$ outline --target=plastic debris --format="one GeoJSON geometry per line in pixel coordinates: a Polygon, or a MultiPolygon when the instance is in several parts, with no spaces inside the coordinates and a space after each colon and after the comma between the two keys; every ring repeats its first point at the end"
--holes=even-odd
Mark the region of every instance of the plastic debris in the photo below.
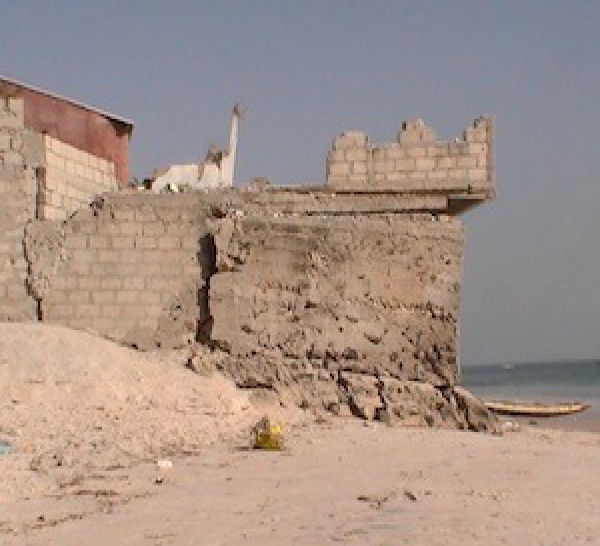
{"type": "Polygon", "coordinates": [[[282,431],[282,427],[277,424],[272,424],[268,416],[265,416],[254,425],[252,429],[253,441],[253,449],[272,450],[282,450],[284,446],[282,431]]]}
{"type": "Polygon", "coordinates": [[[12,443],[11,445],[8,441],[2,440],[0,440],[0,455],[9,454],[12,452],[13,448],[12,443]]]}

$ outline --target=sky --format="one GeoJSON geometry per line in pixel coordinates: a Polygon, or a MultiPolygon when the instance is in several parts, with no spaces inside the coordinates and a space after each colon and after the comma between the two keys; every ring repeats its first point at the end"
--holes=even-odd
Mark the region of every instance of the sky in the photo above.
{"type": "Polygon", "coordinates": [[[227,145],[230,109],[239,100],[246,114],[240,125],[236,179],[239,183],[264,175],[276,184],[321,183],[325,177],[325,156],[333,137],[344,130],[364,130],[374,142],[393,141],[402,121],[419,116],[434,127],[441,139],[455,138],[481,113],[495,116],[497,198],[464,215],[466,240],[460,326],[460,353],[462,365],[529,360],[600,358],[600,215],[596,209],[600,199],[600,2],[593,0],[399,1],[320,0],[173,0],[169,2],[150,0],[24,0],[4,3],[0,17],[0,73],[134,120],[135,128],[130,147],[130,169],[136,177],[148,176],[155,167],[200,160],[211,143],[227,145]]]}

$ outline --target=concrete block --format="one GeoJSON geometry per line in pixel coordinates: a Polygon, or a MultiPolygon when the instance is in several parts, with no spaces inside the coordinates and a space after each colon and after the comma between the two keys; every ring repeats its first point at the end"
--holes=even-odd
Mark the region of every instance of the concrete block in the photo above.
{"type": "Polygon", "coordinates": [[[143,206],[135,211],[135,218],[136,222],[154,222],[157,220],[155,212],[153,207],[149,206],[143,206]]]}
{"type": "Polygon", "coordinates": [[[12,141],[11,136],[8,134],[0,133],[0,151],[6,150],[10,150],[12,145],[11,143],[12,141]]]}
{"type": "Polygon", "coordinates": [[[82,290],[75,290],[77,291],[72,291],[68,293],[68,301],[71,303],[83,303],[85,304],[90,302],[90,292],[82,290]]]}
{"type": "Polygon", "coordinates": [[[124,264],[127,263],[134,264],[137,266],[141,266],[145,261],[144,256],[144,252],[148,252],[138,249],[125,249],[118,252],[119,262],[124,264]]]}
{"type": "Polygon", "coordinates": [[[101,290],[120,290],[123,286],[123,279],[116,277],[110,277],[101,279],[101,290]]]}
{"type": "Polygon", "coordinates": [[[475,155],[477,156],[482,155],[486,155],[488,151],[488,146],[484,143],[469,143],[465,144],[466,152],[471,155],[475,155]]]}
{"type": "Polygon", "coordinates": [[[465,156],[467,157],[460,157],[456,158],[457,162],[457,166],[460,168],[475,168],[477,165],[477,157],[469,156],[465,156]]]}
{"type": "Polygon", "coordinates": [[[394,162],[394,170],[399,171],[410,171],[415,169],[415,161],[417,160],[410,158],[412,159],[396,159],[394,162]]]}
{"type": "Polygon", "coordinates": [[[452,169],[457,167],[458,163],[458,157],[442,157],[436,160],[436,169],[452,169]]]}
{"type": "Polygon", "coordinates": [[[134,249],[135,245],[135,236],[111,236],[111,245],[113,249],[134,249]]]}
{"type": "Polygon", "coordinates": [[[440,169],[436,169],[427,173],[427,178],[431,180],[447,180],[449,177],[448,172],[449,171],[440,169]]]}
{"type": "Polygon", "coordinates": [[[143,223],[127,222],[120,224],[120,233],[125,236],[142,235],[143,233],[143,223]]]}
{"type": "Polygon", "coordinates": [[[423,158],[427,156],[427,147],[418,145],[411,146],[406,146],[406,153],[407,157],[414,158],[423,158]]]}
{"type": "Polygon", "coordinates": [[[382,173],[393,172],[395,169],[395,160],[375,160],[373,164],[373,169],[375,173],[382,173]]]}
{"type": "Polygon", "coordinates": [[[488,171],[485,169],[469,169],[468,172],[468,179],[472,181],[486,181],[488,178],[488,171]]]}
{"type": "Polygon", "coordinates": [[[119,290],[116,295],[116,299],[117,303],[124,304],[128,304],[137,303],[138,301],[139,292],[135,290],[119,290]]]}
{"type": "Polygon", "coordinates": [[[181,246],[182,250],[188,250],[192,251],[199,250],[200,246],[200,239],[199,235],[183,235],[180,239],[181,246]]]}
{"type": "MultiPolygon", "coordinates": [[[[86,290],[90,291],[99,290],[102,285],[102,279],[95,277],[79,277],[75,279],[78,287],[82,290],[86,290]]],[[[55,285],[57,280],[61,277],[59,277],[52,283],[55,285]]]]}
{"type": "Polygon", "coordinates": [[[171,250],[180,248],[180,240],[178,237],[166,236],[158,237],[157,242],[158,240],[158,248],[162,250],[171,250]]]}
{"type": "Polygon", "coordinates": [[[66,234],[66,244],[68,248],[73,249],[84,249],[88,248],[88,236],[84,234],[66,234]]]}
{"type": "Polygon", "coordinates": [[[2,152],[1,156],[3,165],[8,166],[21,166],[25,165],[25,160],[21,153],[13,150],[9,150],[2,152]]]}
{"type": "Polygon", "coordinates": [[[330,149],[327,156],[327,161],[329,162],[331,161],[336,162],[342,162],[346,160],[345,152],[346,151],[342,149],[338,150],[334,149],[330,149]]]}
{"type": "Polygon", "coordinates": [[[467,170],[465,169],[452,169],[448,171],[448,179],[453,180],[466,180],[467,178],[467,170]]]}
{"type": "Polygon", "coordinates": [[[362,175],[366,175],[367,171],[367,166],[366,162],[353,162],[351,166],[351,173],[355,175],[359,174],[362,175]]]}
{"type": "Polygon", "coordinates": [[[144,272],[148,275],[160,275],[164,273],[163,260],[164,262],[164,251],[155,249],[153,250],[143,250],[143,266],[144,272]]]}
{"type": "Polygon", "coordinates": [[[116,292],[112,291],[98,291],[92,293],[91,296],[92,302],[95,304],[110,304],[115,303],[116,299],[116,292]]]}
{"type": "Polygon", "coordinates": [[[79,304],[74,307],[74,313],[73,311],[74,318],[78,319],[92,317],[99,315],[99,310],[97,305],[89,304],[79,304]]]}
{"type": "Polygon", "coordinates": [[[335,138],[332,145],[332,149],[344,149],[360,147],[366,147],[368,142],[367,135],[363,132],[344,132],[335,138]]]}
{"type": "Polygon", "coordinates": [[[355,161],[367,161],[367,149],[350,149],[345,151],[345,160],[350,162],[355,161]]]}
{"type": "Polygon", "coordinates": [[[434,169],[436,163],[435,159],[429,158],[417,158],[415,161],[415,169],[420,170],[429,171],[434,169]]]}
{"type": "Polygon", "coordinates": [[[121,235],[121,227],[118,222],[108,221],[103,222],[98,222],[98,233],[103,235],[107,235],[116,236],[121,235]]]}
{"type": "Polygon", "coordinates": [[[335,162],[331,162],[328,166],[328,174],[335,177],[340,176],[344,176],[350,174],[350,164],[346,162],[341,163],[335,162]]]}
{"type": "Polygon", "coordinates": [[[123,279],[123,284],[122,288],[126,290],[130,290],[143,291],[145,288],[145,279],[142,277],[133,277],[131,278],[127,278],[123,279]]]}
{"type": "Polygon", "coordinates": [[[470,146],[481,146],[478,144],[470,144],[463,142],[452,142],[448,144],[448,152],[449,156],[456,156],[465,155],[472,152],[470,150],[470,146]]]}
{"type": "Polygon", "coordinates": [[[95,261],[102,263],[109,263],[116,264],[118,260],[118,254],[112,249],[102,250],[104,249],[99,249],[94,252],[95,261]]]}
{"type": "Polygon", "coordinates": [[[146,290],[138,292],[138,302],[141,304],[146,304],[150,306],[160,304],[161,300],[161,291],[155,291],[146,289],[146,290]]]}
{"type": "Polygon", "coordinates": [[[429,145],[426,149],[427,153],[427,157],[438,158],[442,158],[448,156],[448,149],[447,144],[443,144],[439,143],[440,144],[429,145]]]}
{"type": "Polygon", "coordinates": [[[110,248],[111,240],[110,236],[102,235],[89,235],[89,249],[106,249],[110,248]]]}
{"type": "Polygon", "coordinates": [[[149,222],[142,224],[143,228],[142,231],[143,235],[148,236],[156,236],[165,234],[165,227],[163,223],[154,221],[156,222],[149,222]]]}

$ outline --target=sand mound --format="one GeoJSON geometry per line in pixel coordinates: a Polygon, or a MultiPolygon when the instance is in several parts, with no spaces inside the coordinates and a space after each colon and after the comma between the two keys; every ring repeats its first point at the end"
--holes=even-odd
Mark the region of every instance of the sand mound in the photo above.
{"type": "Polygon", "coordinates": [[[5,479],[0,484],[0,500],[17,494],[26,495],[50,490],[80,474],[124,467],[176,453],[193,453],[209,444],[244,434],[256,416],[246,394],[222,376],[202,377],[184,368],[185,356],[180,352],[153,354],[138,353],[103,339],[57,326],[30,324],[0,324],[0,439],[12,443],[14,450],[10,456],[0,456],[0,471],[5,479]]]}

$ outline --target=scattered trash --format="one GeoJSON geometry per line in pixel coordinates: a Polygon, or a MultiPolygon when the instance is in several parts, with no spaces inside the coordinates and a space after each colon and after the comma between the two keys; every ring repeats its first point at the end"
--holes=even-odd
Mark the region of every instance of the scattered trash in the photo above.
{"type": "Polygon", "coordinates": [[[502,431],[505,432],[516,432],[520,431],[520,426],[518,422],[514,421],[507,421],[502,424],[502,431]]]}
{"type": "Polygon", "coordinates": [[[171,460],[166,459],[162,459],[157,461],[157,467],[162,470],[172,469],[173,468],[173,464],[171,460]]]}
{"type": "Polygon", "coordinates": [[[280,425],[271,424],[271,422],[268,416],[265,416],[252,427],[253,442],[252,446],[254,449],[273,450],[283,450],[283,442],[282,429],[280,425]]]}
{"type": "Polygon", "coordinates": [[[12,452],[13,448],[12,443],[11,445],[8,441],[2,440],[0,440],[0,455],[10,454],[12,452]]]}
{"type": "Polygon", "coordinates": [[[396,493],[397,492],[393,491],[388,493],[380,495],[359,495],[357,498],[358,501],[369,503],[369,506],[374,509],[380,509],[382,505],[392,498],[396,497],[396,493]]]}
{"type": "Polygon", "coordinates": [[[405,498],[414,502],[418,501],[416,495],[409,490],[404,490],[404,494],[405,498]]]}

